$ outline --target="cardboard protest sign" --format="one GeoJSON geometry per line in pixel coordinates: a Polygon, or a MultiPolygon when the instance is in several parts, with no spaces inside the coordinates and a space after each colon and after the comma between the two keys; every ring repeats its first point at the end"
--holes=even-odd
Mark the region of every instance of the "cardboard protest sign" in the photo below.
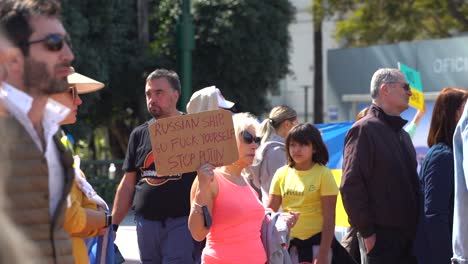
{"type": "Polygon", "coordinates": [[[400,70],[404,75],[408,82],[409,83],[412,94],[409,101],[409,105],[419,110],[422,110],[424,106],[424,98],[422,85],[420,75],[420,73],[406,65],[398,62],[398,66],[400,70]]]}
{"type": "Polygon", "coordinates": [[[149,125],[150,136],[155,162],[155,166],[158,176],[163,176],[195,171],[203,164],[208,162],[216,166],[229,165],[238,159],[238,153],[231,112],[224,110],[215,110],[204,112],[161,119],[157,120],[149,125]]]}

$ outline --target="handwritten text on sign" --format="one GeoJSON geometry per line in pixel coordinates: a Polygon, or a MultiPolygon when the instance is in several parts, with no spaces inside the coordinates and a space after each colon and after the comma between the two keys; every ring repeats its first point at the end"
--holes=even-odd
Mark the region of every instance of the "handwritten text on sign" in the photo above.
{"type": "Polygon", "coordinates": [[[238,159],[238,154],[232,119],[231,112],[224,110],[216,110],[193,114],[161,119],[157,120],[149,125],[149,129],[153,153],[155,158],[156,171],[159,176],[169,175],[187,172],[196,171],[203,164],[209,162],[216,166],[229,165],[238,159]]]}

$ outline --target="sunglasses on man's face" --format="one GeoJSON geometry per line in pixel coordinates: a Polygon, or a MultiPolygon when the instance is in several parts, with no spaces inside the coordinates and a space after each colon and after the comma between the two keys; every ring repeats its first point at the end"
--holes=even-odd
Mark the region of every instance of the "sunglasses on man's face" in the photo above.
{"type": "Polygon", "coordinates": [[[409,83],[397,82],[388,82],[391,83],[395,83],[402,84],[402,88],[406,91],[410,91],[410,87],[409,83]]]}
{"type": "Polygon", "coordinates": [[[68,35],[54,34],[49,34],[43,38],[38,40],[29,41],[28,43],[29,45],[39,43],[44,43],[44,45],[49,51],[53,51],[56,52],[62,50],[65,42],[70,48],[72,47],[71,42],[71,41],[68,35]]]}
{"type": "Polygon", "coordinates": [[[410,91],[410,88],[409,83],[403,83],[403,84],[402,88],[406,91],[410,91]]]}
{"type": "Polygon", "coordinates": [[[75,101],[75,98],[76,100],[78,94],[77,91],[76,87],[75,86],[71,86],[70,88],[70,92],[72,96],[72,100],[75,101]]]}
{"type": "Polygon", "coordinates": [[[261,138],[259,137],[255,137],[249,132],[245,130],[239,133],[242,137],[243,141],[247,144],[252,144],[254,141],[257,144],[259,144],[261,140],[261,138]]]}

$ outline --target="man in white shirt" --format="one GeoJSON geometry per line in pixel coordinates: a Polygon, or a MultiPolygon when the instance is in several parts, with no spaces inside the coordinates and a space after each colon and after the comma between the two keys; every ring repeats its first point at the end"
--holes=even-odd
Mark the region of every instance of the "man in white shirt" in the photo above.
{"type": "Polygon", "coordinates": [[[54,0],[5,0],[0,7],[0,24],[13,45],[19,48],[21,53],[7,64],[7,74],[6,81],[0,89],[0,102],[8,114],[0,120],[2,141],[6,141],[3,162],[9,162],[10,172],[4,172],[7,184],[6,189],[12,205],[10,211],[13,219],[25,233],[40,249],[44,262],[55,263],[73,263],[71,252],[71,243],[68,236],[62,227],[66,199],[71,188],[73,172],[71,168],[72,159],[54,135],[57,133],[60,121],[68,115],[69,109],[50,99],[48,95],[66,91],[68,87],[67,77],[70,72],[71,63],[74,59],[69,38],[59,18],[61,6],[54,0]]]}
{"type": "MultiPolygon", "coordinates": [[[[0,213],[0,225],[3,229],[2,235],[0,237],[0,262],[5,263],[31,263],[31,257],[36,254],[36,249],[31,242],[26,239],[11,220],[10,216],[3,213],[7,206],[4,176],[0,178],[0,213]]],[[[17,51],[4,36],[3,30],[0,29],[0,87],[6,77],[6,70],[5,65],[9,60],[13,59],[17,51]]],[[[0,171],[8,171],[8,166],[6,167],[0,163],[0,171]]],[[[5,114],[6,111],[0,103],[0,115],[5,114]]],[[[4,148],[0,148],[1,153],[4,148]]]]}

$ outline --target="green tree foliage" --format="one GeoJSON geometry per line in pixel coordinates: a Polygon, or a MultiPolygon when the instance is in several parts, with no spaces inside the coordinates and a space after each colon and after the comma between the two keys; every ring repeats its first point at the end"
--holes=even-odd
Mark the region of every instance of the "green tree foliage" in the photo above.
{"type": "Polygon", "coordinates": [[[353,6],[352,0],[328,0],[325,4],[323,0],[312,0],[312,4],[309,8],[309,12],[312,14],[313,21],[314,39],[314,86],[313,95],[314,101],[313,105],[314,113],[314,123],[323,123],[323,54],[323,45],[322,23],[327,17],[339,12],[347,9],[353,6]]]}
{"type": "Polygon", "coordinates": [[[136,4],[132,1],[119,0],[80,1],[62,0],[64,24],[72,38],[73,48],[75,56],[74,66],[76,71],[105,83],[106,87],[98,92],[82,95],[83,103],[80,107],[80,113],[76,125],[66,126],[76,138],[81,140],[85,147],[93,149],[91,158],[105,158],[98,152],[103,138],[95,138],[95,130],[100,127],[107,131],[110,149],[104,149],[104,153],[111,151],[113,158],[123,158],[131,130],[144,118],[145,108],[142,100],[144,83],[143,74],[145,67],[150,64],[152,57],[142,57],[145,53],[143,48],[138,41],[136,4]]]}
{"type": "MultiPolygon", "coordinates": [[[[145,47],[139,38],[137,1],[119,0],[102,0],[98,1],[86,0],[62,0],[64,23],[72,38],[75,60],[74,64],[76,71],[105,83],[106,87],[101,91],[81,96],[83,100],[77,124],[66,127],[84,147],[92,150],[87,158],[93,159],[104,158],[120,159],[124,156],[131,130],[148,118],[144,95],[145,75],[158,67],[177,69],[176,25],[180,12],[180,1],[166,0],[144,0],[150,10],[149,25],[150,47],[145,47]],[[102,148],[109,145],[109,149],[102,148]]],[[[288,25],[292,21],[294,12],[292,5],[286,0],[265,1],[251,0],[193,0],[193,11],[196,39],[196,45],[193,55],[193,91],[209,85],[217,85],[226,97],[237,102],[238,110],[247,111],[259,114],[266,109],[265,95],[268,90],[273,91],[277,89],[278,81],[288,73],[289,58],[288,53],[289,44],[288,25]]]]}
{"type": "Polygon", "coordinates": [[[433,38],[441,38],[453,36],[463,32],[468,31],[468,3],[464,0],[448,0],[444,1],[434,0],[413,0],[409,1],[391,0],[354,0],[347,12],[342,13],[345,19],[337,22],[337,28],[336,35],[338,40],[344,41],[345,45],[351,47],[366,46],[374,44],[385,44],[406,41],[433,38]]]}
{"type": "Polygon", "coordinates": [[[194,6],[194,19],[196,26],[196,49],[194,53],[194,87],[200,88],[214,84],[220,87],[226,97],[234,99],[239,110],[252,112],[257,114],[266,110],[265,94],[268,90],[273,91],[277,90],[279,81],[288,74],[289,56],[288,52],[290,40],[288,29],[294,15],[294,10],[288,0],[263,1],[253,0],[205,0],[196,2],[194,6]]]}
{"type": "MultiPolygon", "coordinates": [[[[216,85],[226,97],[236,102],[237,110],[252,112],[258,114],[264,112],[268,106],[265,99],[266,92],[278,90],[278,81],[288,73],[289,57],[288,51],[290,40],[288,29],[294,15],[294,10],[291,4],[286,0],[265,1],[251,0],[199,0],[193,2],[193,18],[195,26],[195,49],[193,53],[193,91],[212,85],[216,85]]],[[[153,17],[158,25],[152,47],[158,56],[164,55],[167,60],[173,60],[176,56],[175,22],[180,12],[179,3],[171,0],[161,0],[159,6],[155,9],[153,17]]]]}

